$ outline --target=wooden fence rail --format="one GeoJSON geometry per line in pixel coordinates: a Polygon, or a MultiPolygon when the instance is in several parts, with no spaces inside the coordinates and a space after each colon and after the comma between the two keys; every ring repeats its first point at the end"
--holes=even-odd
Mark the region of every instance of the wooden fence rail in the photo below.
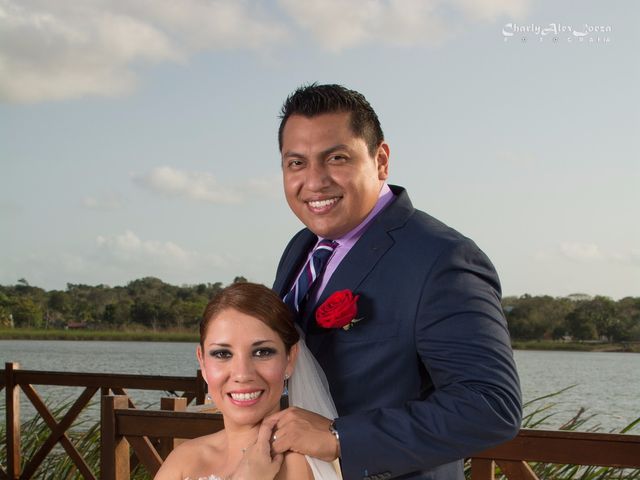
{"type": "Polygon", "coordinates": [[[640,436],[632,435],[522,429],[516,438],[504,444],[477,454],[471,460],[472,480],[494,480],[495,465],[511,480],[537,480],[537,477],[527,462],[541,462],[546,463],[628,468],[640,469],[640,436]]]}
{"type": "Polygon", "coordinates": [[[224,425],[221,414],[204,411],[197,412],[189,411],[177,411],[167,406],[167,409],[158,411],[130,409],[127,396],[102,396],[101,439],[101,480],[130,480],[130,465],[129,460],[131,448],[151,475],[155,475],[166,457],[175,444],[175,439],[185,439],[194,438],[212,433],[222,429],[224,425]],[[160,438],[160,448],[156,448],[152,439],[160,438]]]}
{"type": "MultiPolygon", "coordinates": [[[[40,464],[56,443],[60,443],[72,459],[85,479],[96,479],[95,473],[91,472],[65,433],[77,415],[99,389],[103,394],[101,404],[101,478],[107,480],[128,480],[130,470],[130,448],[149,472],[155,473],[170,450],[175,446],[177,438],[193,438],[219,430],[223,425],[221,415],[205,412],[185,411],[191,398],[197,398],[201,404],[204,399],[205,386],[201,377],[160,377],[129,375],[20,371],[17,364],[7,363],[4,371],[0,371],[0,391],[4,386],[6,395],[8,472],[0,471],[0,480],[29,480],[40,464]],[[19,393],[22,389],[53,431],[21,473],[19,393]],[[35,385],[68,385],[85,389],[59,423],[53,418],[33,387],[35,385]],[[136,410],[127,396],[123,395],[126,388],[172,391],[185,390],[182,398],[162,399],[161,410],[136,410]]],[[[471,480],[494,480],[497,466],[509,480],[538,480],[528,462],[533,462],[640,469],[640,435],[631,435],[523,429],[514,440],[475,455],[471,459],[471,480]]]]}
{"type": "MultiPolygon", "coordinates": [[[[510,480],[538,480],[528,462],[539,462],[591,466],[589,465],[625,468],[640,468],[640,436],[631,435],[522,429],[516,438],[511,441],[473,456],[470,460],[472,480],[494,480],[496,467],[510,480]]],[[[107,396],[103,398],[102,439],[101,450],[104,480],[128,480],[130,447],[136,454],[151,474],[155,474],[170,449],[163,452],[154,448],[149,439],[156,437],[167,439],[183,438],[193,438],[211,433],[223,428],[222,417],[218,414],[190,412],[154,411],[144,411],[128,408],[128,398],[121,396],[107,396]]]]}
{"type": "MultiPolygon", "coordinates": [[[[6,407],[6,434],[7,472],[0,468],[0,480],[27,480],[32,478],[47,456],[58,443],[62,446],[85,479],[96,480],[97,476],[70,440],[66,432],[97,392],[103,395],[115,394],[126,395],[128,389],[180,392],[187,404],[195,400],[199,404],[204,403],[206,386],[199,371],[194,377],[162,376],[38,371],[28,370],[20,370],[19,363],[5,363],[5,369],[0,371],[0,390],[5,389],[6,407]],[[22,468],[20,420],[20,391],[24,393],[51,431],[49,436],[22,468]],[[34,385],[45,385],[79,387],[85,388],[60,421],[56,420],[39,394],[34,385]]],[[[129,407],[136,407],[129,398],[128,403],[129,407]]]]}

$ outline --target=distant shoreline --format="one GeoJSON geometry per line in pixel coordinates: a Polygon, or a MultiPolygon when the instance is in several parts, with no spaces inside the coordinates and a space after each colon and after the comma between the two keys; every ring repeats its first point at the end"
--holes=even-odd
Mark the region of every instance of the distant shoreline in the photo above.
{"type": "Polygon", "coordinates": [[[573,351],[596,352],[610,352],[633,353],[640,353],[640,342],[618,343],[584,342],[568,342],[545,340],[535,340],[527,341],[513,340],[512,344],[513,350],[530,350],[553,351],[573,351]]]}
{"type": "MultiPolygon", "coordinates": [[[[199,339],[199,333],[188,331],[113,331],[91,330],[21,329],[0,329],[0,340],[35,340],[96,341],[143,341],[166,342],[187,342],[196,343],[199,339]]],[[[533,340],[527,341],[513,340],[512,345],[515,350],[571,351],[602,352],[625,352],[640,353],[640,343],[565,342],[545,340],[533,340]]]]}
{"type": "Polygon", "coordinates": [[[39,329],[0,329],[0,340],[65,340],[74,341],[78,340],[85,341],[145,341],[168,342],[191,342],[195,343],[199,341],[199,333],[195,331],[144,331],[123,331],[115,330],[111,331],[97,330],[79,330],[39,329]]]}

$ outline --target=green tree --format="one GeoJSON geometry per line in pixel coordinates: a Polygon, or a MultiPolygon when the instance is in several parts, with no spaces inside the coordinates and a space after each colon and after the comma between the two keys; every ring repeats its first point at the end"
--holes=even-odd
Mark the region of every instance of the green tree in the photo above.
{"type": "Polygon", "coordinates": [[[11,308],[11,313],[16,327],[23,327],[38,328],[42,327],[43,321],[43,312],[41,307],[28,297],[21,296],[16,298],[13,302],[11,308]]]}
{"type": "Polygon", "coordinates": [[[10,308],[11,304],[11,301],[8,296],[1,292],[0,293],[0,327],[5,328],[9,328],[13,327],[13,320],[10,308]]]}
{"type": "MultiPolygon", "coordinates": [[[[567,317],[567,325],[570,335],[577,340],[593,340],[597,339],[599,335],[598,326],[603,324],[602,313],[595,308],[593,300],[578,301],[576,308],[567,317]]],[[[596,301],[596,307],[599,305],[596,301]]]]}

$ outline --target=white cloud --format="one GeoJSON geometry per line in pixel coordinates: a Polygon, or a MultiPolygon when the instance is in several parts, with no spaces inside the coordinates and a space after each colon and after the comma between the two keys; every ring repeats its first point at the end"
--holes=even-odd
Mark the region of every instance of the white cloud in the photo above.
{"type": "Polygon", "coordinates": [[[604,264],[633,267],[640,264],[640,250],[634,249],[623,251],[603,248],[596,244],[585,242],[573,242],[567,241],[561,243],[554,249],[539,250],[532,255],[536,262],[543,263],[556,263],[562,260],[570,260],[575,266],[575,263],[589,264],[603,266],[604,264]]]}
{"type": "Polygon", "coordinates": [[[493,21],[503,16],[519,19],[524,17],[528,11],[530,2],[526,0],[453,0],[453,3],[459,7],[465,15],[478,20],[489,21],[493,21]]]}
{"type": "Polygon", "coordinates": [[[52,2],[45,0],[0,0],[0,100],[24,103],[75,98],[90,95],[120,95],[131,91],[136,85],[135,65],[140,62],[178,61],[199,50],[212,49],[264,49],[281,41],[286,35],[284,29],[261,13],[251,2],[230,0],[182,0],[178,2],[163,0],[128,2],[121,0],[84,0],[80,2],[52,2]]]}
{"type": "Polygon", "coordinates": [[[133,230],[127,230],[122,233],[98,236],[93,244],[73,252],[39,250],[23,256],[13,254],[0,257],[0,284],[13,284],[20,278],[26,278],[31,284],[50,289],[63,289],[66,282],[93,284],[123,285],[134,279],[149,276],[157,277],[174,284],[208,282],[231,280],[238,274],[243,274],[246,270],[238,259],[227,253],[203,253],[186,248],[171,241],[140,238],[133,230]]]}
{"type": "Polygon", "coordinates": [[[384,44],[396,46],[433,45],[459,33],[468,22],[493,21],[502,16],[517,20],[526,13],[530,0],[455,0],[449,3],[439,0],[330,0],[307,2],[295,0],[279,0],[276,5],[258,0],[160,0],[85,0],[78,2],[54,2],[47,0],[0,0],[0,101],[26,103],[77,98],[90,95],[117,96],[131,92],[137,84],[136,64],[184,61],[198,51],[239,50],[268,51],[291,40],[294,33],[309,32],[321,48],[332,51],[372,44],[384,44]],[[285,13],[287,23],[276,18],[279,13],[285,13]]]}
{"type": "Polygon", "coordinates": [[[263,178],[256,178],[248,179],[244,188],[245,191],[254,196],[281,199],[283,190],[282,179],[281,175],[275,175],[263,178]]]}
{"type": "Polygon", "coordinates": [[[297,0],[279,0],[279,5],[294,21],[299,27],[310,32],[322,48],[332,51],[336,51],[368,44],[384,44],[396,46],[433,45],[447,39],[460,31],[462,25],[471,21],[492,21],[501,16],[520,18],[526,13],[530,0],[458,0],[449,3],[439,0],[326,0],[322,2],[301,2],[297,0]]]}
{"type": "Polygon", "coordinates": [[[569,242],[562,242],[560,245],[560,252],[566,257],[575,260],[591,260],[602,259],[603,255],[597,245],[591,243],[569,242]]]}
{"type": "Polygon", "coordinates": [[[172,260],[183,261],[189,257],[189,253],[177,245],[171,242],[147,241],[141,240],[136,234],[128,230],[124,234],[105,237],[103,236],[98,236],[96,242],[99,247],[110,254],[119,259],[128,261],[136,258],[145,257],[155,258],[159,260],[172,260]]]}
{"type": "Polygon", "coordinates": [[[254,0],[182,0],[178,2],[171,0],[141,0],[136,2],[120,2],[118,6],[137,18],[144,18],[169,32],[178,44],[182,45],[189,51],[213,49],[249,49],[260,50],[279,43],[289,37],[285,27],[273,20],[271,15],[261,8],[261,2],[254,0]]]}
{"type": "Polygon", "coordinates": [[[204,172],[188,172],[168,166],[160,166],[145,174],[133,174],[134,183],[153,192],[166,196],[186,198],[192,200],[218,204],[235,204],[243,202],[250,196],[279,198],[282,189],[280,176],[273,176],[261,179],[257,178],[249,179],[239,185],[222,185],[212,174],[204,172]]]}
{"type": "Polygon", "coordinates": [[[210,254],[202,254],[185,249],[171,241],[143,240],[131,230],[127,230],[122,234],[97,237],[96,242],[99,253],[112,267],[114,264],[129,267],[133,265],[144,266],[150,269],[171,267],[186,271],[195,267],[220,267],[226,264],[226,260],[219,256],[210,254]]]}
{"type": "Polygon", "coordinates": [[[102,196],[88,196],[83,198],[82,202],[83,206],[89,209],[94,210],[115,210],[119,209],[123,207],[123,201],[121,197],[117,195],[113,194],[109,194],[102,196]]]}
{"type": "Polygon", "coordinates": [[[135,183],[157,193],[169,196],[183,197],[195,200],[221,204],[228,204],[239,203],[242,199],[242,195],[234,189],[222,186],[211,173],[185,172],[168,166],[156,167],[149,173],[142,175],[134,175],[133,179],[135,183]]]}

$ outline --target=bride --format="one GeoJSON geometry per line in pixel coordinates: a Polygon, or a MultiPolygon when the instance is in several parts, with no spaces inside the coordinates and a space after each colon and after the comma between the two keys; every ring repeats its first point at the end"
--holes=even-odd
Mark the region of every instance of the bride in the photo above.
{"type": "Polygon", "coordinates": [[[223,415],[225,428],[218,432],[184,442],[169,455],[153,480],[306,480],[337,480],[341,478],[337,461],[333,464],[292,452],[272,454],[271,443],[277,440],[273,430],[277,421],[267,418],[279,410],[281,394],[286,393],[288,380],[289,403],[329,418],[337,416],[323,373],[306,347],[294,325],[291,312],[273,291],[264,286],[251,283],[236,283],[222,290],[206,307],[200,327],[200,342],[197,348],[197,356],[210,396],[223,415]]]}

